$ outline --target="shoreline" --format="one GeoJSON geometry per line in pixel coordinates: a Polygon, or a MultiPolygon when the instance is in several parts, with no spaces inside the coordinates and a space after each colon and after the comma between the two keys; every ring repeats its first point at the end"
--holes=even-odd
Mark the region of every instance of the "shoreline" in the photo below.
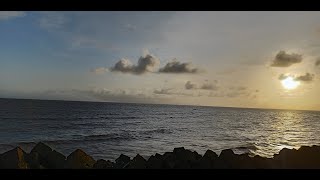
{"type": "Polygon", "coordinates": [[[235,154],[232,149],[226,149],[221,151],[220,156],[208,149],[203,156],[194,151],[191,151],[182,147],[175,147],[172,152],[166,152],[162,155],[157,153],[146,159],[138,154],[134,157],[130,157],[122,154],[114,161],[99,159],[95,159],[80,149],[77,149],[67,156],[63,155],[42,142],[38,142],[29,153],[27,153],[19,147],[0,154],[0,169],[306,169],[320,169],[320,146],[302,146],[298,149],[291,149],[283,148],[278,154],[274,154],[273,158],[262,157],[258,155],[252,156],[247,153],[241,154],[235,154]]]}

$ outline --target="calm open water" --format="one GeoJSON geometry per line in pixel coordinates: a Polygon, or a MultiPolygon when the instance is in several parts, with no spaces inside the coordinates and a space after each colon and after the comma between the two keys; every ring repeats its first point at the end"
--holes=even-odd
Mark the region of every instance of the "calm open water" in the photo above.
{"type": "Polygon", "coordinates": [[[272,110],[212,107],[165,105],[110,103],[33,100],[0,99],[0,154],[19,145],[27,152],[39,141],[46,143],[54,149],[66,155],[78,148],[82,149],[96,159],[114,160],[122,153],[132,157],[138,153],[146,157],[158,153],[172,151],[174,147],[184,147],[202,154],[209,148],[219,154],[221,150],[231,148],[237,153],[247,152],[253,155],[256,154],[267,157],[271,157],[283,148],[297,148],[303,145],[320,145],[320,112],[310,111],[272,110]]]}

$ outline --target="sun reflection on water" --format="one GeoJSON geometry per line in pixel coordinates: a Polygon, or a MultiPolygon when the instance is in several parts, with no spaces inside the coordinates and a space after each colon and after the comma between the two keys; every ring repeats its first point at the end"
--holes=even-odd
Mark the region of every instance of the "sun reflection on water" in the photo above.
{"type": "Polygon", "coordinates": [[[303,114],[297,111],[278,111],[273,121],[270,122],[270,124],[265,124],[265,126],[269,126],[270,134],[266,135],[265,138],[266,142],[264,143],[270,146],[266,150],[267,146],[262,148],[268,157],[269,156],[279,152],[281,149],[286,148],[290,149],[294,148],[297,149],[301,146],[301,142],[305,139],[304,143],[308,144],[308,140],[312,138],[312,134],[308,133],[310,132],[307,126],[304,121],[303,114]]]}

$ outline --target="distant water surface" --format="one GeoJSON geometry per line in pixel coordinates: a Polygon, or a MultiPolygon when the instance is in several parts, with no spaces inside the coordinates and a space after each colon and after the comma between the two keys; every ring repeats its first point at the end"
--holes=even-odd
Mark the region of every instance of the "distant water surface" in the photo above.
{"type": "Polygon", "coordinates": [[[138,153],[146,158],[150,155],[172,151],[174,147],[184,147],[202,154],[209,148],[219,154],[221,150],[231,148],[237,153],[248,153],[268,157],[272,157],[274,153],[278,153],[283,148],[297,148],[303,145],[320,145],[320,112],[310,111],[274,110],[230,108],[190,106],[137,104],[61,101],[30,100],[0,99],[0,154],[19,145],[27,152],[39,141],[46,143],[56,150],[66,155],[78,148],[82,149],[96,159],[101,159],[115,160],[121,153],[133,157],[138,153]]]}

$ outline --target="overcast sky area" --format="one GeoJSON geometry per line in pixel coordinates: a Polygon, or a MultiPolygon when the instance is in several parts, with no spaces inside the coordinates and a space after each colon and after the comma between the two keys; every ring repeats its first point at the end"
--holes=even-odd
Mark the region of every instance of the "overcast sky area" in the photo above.
{"type": "Polygon", "coordinates": [[[320,88],[320,12],[162,12],[7,12],[1,11],[0,19],[0,98],[25,98],[94,101],[141,103],[150,103],[262,108],[320,110],[319,92],[320,88]],[[290,76],[300,85],[294,89],[285,89],[281,82],[290,76]]]}

